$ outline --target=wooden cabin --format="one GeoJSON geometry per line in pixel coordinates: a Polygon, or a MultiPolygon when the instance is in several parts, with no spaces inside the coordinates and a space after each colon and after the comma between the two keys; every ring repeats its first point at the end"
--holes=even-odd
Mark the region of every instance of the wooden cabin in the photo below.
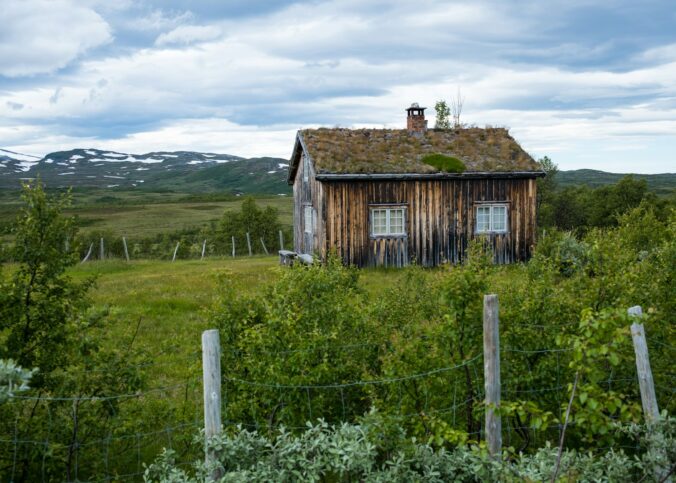
{"type": "Polygon", "coordinates": [[[435,266],[445,262],[457,263],[462,261],[470,240],[481,235],[492,245],[496,263],[510,263],[530,258],[535,239],[536,225],[536,178],[544,175],[537,164],[503,128],[483,128],[427,129],[423,108],[415,104],[407,109],[407,130],[325,128],[301,130],[297,134],[289,168],[288,182],[294,187],[294,251],[324,259],[332,249],[348,264],[359,266],[404,266],[413,262],[423,266],[435,266]]]}

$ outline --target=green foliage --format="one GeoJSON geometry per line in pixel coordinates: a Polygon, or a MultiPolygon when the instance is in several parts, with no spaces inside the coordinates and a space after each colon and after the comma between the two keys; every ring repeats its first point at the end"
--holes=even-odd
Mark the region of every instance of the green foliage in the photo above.
{"type": "Polygon", "coordinates": [[[60,212],[69,205],[69,196],[48,197],[39,181],[34,185],[24,185],[23,199],[26,205],[21,211],[14,228],[15,239],[11,251],[12,258],[19,266],[9,278],[0,280],[0,334],[3,343],[0,347],[0,357],[15,357],[21,366],[40,368],[40,373],[34,382],[38,388],[42,383],[42,377],[65,362],[68,354],[61,349],[78,330],[76,316],[87,306],[85,295],[92,281],[76,283],[65,273],[67,268],[77,262],[77,256],[74,250],[66,250],[66,240],[73,240],[75,236],[74,219],[63,217],[60,212]]]}
{"type": "MultiPolygon", "coordinates": [[[[634,362],[629,328],[631,324],[626,309],[612,310],[607,309],[596,314],[587,308],[583,313],[577,332],[561,335],[556,339],[560,346],[572,348],[572,356],[568,366],[579,376],[577,392],[573,401],[572,422],[577,425],[579,433],[586,442],[605,440],[617,422],[638,422],[641,415],[640,405],[630,401],[627,395],[608,387],[608,372],[617,370],[620,365],[628,366],[634,362]]],[[[567,390],[572,391],[572,383],[567,390]]]]}
{"type": "MultiPolygon", "coordinates": [[[[394,452],[384,460],[379,460],[382,450],[379,429],[368,424],[331,426],[322,420],[314,424],[309,424],[301,434],[293,434],[281,429],[270,437],[238,427],[233,433],[212,438],[208,446],[214,451],[217,461],[209,467],[200,461],[193,464],[194,476],[177,466],[174,451],[167,450],[145,471],[144,482],[189,482],[206,481],[215,469],[221,472],[221,481],[236,482],[254,481],[381,482],[436,482],[457,481],[468,482],[491,481],[517,482],[526,481],[547,481],[552,478],[553,469],[556,465],[557,449],[549,446],[540,449],[533,455],[518,454],[512,459],[496,460],[489,457],[485,451],[475,446],[457,448],[451,451],[439,449],[410,440],[400,439],[394,452]]],[[[630,482],[639,479],[655,462],[655,453],[645,449],[650,442],[639,427],[634,430],[643,449],[639,458],[633,458],[622,451],[611,450],[595,454],[568,450],[563,453],[558,481],[630,482]]],[[[674,455],[673,418],[664,423],[660,451],[668,455],[674,455]]]]}
{"type": "MultiPolygon", "coordinates": [[[[23,399],[7,393],[9,401],[0,407],[0,432],[5,440],[10,434],[17,440],[49,441],[47,449],[41,445],[27,445],[19,456],[4,448],[0,452],[0,479],[33,480],[39,473],[46,479],[76,479],[78,466],[84,474],[94,474],[96,466],[102,464],[100,459],[78,463],[80,445],[92,440],[100,440],[125,423],[121,416],[120,399],[112,398],[102,402],[92,402],[98,395],[133,393],[143,387],[144,380],[138,366],[132,365],[140,360],[131,346],[106,350],[101,347],[101,330],[106,318],[106,312],[89,310],[87,292],[93,281],[74,282],[65,271],[78,260],[76,252],[65,248],[65,239],[74,240],[75,232],[73,220],[62,215],[69,202],[69,196],[47,197],[41,184],[23,187],[25,204],[15,225],[15,241],[11,254],[17,263],[9,276],[0,282],[0,351],[3,357],[14,354],[22,366],[40,369],[32,378],[32,394],[23,399]]],[[[28,375],[14,367],[10,367],[16,380],[28,375]]],[[[105,449],[99,446],[88,456],[101,455],[105,449]]]]}
{"type": "Polygon", "coordinates": [[[434,167],[442,172],[455,173],[463,173],[466,169],[465,164],[460,159],[450,156],[436,153],[427,155],[422,158],[422,162],[434,167]]]}
{"type": "Polygon", "coordinates": [[[238,253],[248,253],[246,233],[249,233],[252,251],[254,253],[264,253],[263,246],[259,240],[263,240],[268,251],[274,251],[274,247],[278,245],[278,233],[282,226],[279,220],[279,214],[276,208],[269,206],[264,209],[260,209],[252,197],[248,197],[242,203],[240,212],[233,212],[229,211],[224,214],[217,231],[220,245],[231,247],[231,237],[235,236],[235,246],[238,253]]]}
{"type": "Polygon", "coordinates": [[[450,109],[447,104],[445,100],[440,100],[435,103],[436,118],[435,125],[435,129],[450,129],[450,109]]]}
{"type": "Polygon", "coordinates": [[[593,228],[617,226],[622,215],[641,205],[648,209],[652,209],[658,219],[665,220],[673,203],[658,199],[654,193],[649,192],[645,179],[638,179],[631,175],[627,175],[614,184],[601,186],[594,188],[584,185],[566,186],[561,189],[557,187],[558,169],[550,159],[545,157],[539,163],[548,176],[538,180],[538,222],[541,227],[554,227],[564,230],[575,230],[583,233],[593,228]]]}

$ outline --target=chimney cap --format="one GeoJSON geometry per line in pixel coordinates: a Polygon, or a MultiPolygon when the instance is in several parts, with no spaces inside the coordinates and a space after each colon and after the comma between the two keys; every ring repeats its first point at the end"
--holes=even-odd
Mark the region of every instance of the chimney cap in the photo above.
{"type": "Polygon", "coordinates": [[[419,111],[423,111],[427,108],[425,107],[420,107],[418,103],[417,102],[413,102],[410,107],[405,109],[405,110],[409,112],[414,110],[419,111]]]}

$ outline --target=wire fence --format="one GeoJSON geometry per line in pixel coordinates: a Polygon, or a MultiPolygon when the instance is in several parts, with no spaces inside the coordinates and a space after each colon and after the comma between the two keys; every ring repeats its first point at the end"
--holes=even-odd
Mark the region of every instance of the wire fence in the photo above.
{"type": "MultiPolygon", "coordinates": [[[[164,448],[175,449],[178,458],[177,465],[186,468],[202,457],[200,446],[194,441],[203,425],[202,389],[200,377],[194,373],[186,380],[127,392],[99,394],[13,394],[2,413],[14,415],[12,423],[3,425],[12,431],[0,436],[0,473],[10,481],[137,481],[143,478],[144,466],[151,463],[164,448]],[[43,426],[38,429],[30,425],[38,419],[43,426]]],[[[432,425],[443,422],[480,442],[485,436],[482,423],[484,394],[483,354],[476,352],[464,360],[421,371],[381,374],[382,377],[332,381],[302,382],[293,374],[281,374],[281,379],[246,377],[226,370],[223,376],[224,425],[271,432],[282,426],[295,432],[307,429],[303,422],[322,418],[332,422],[358,422],[371,405],[387,407],[386,417],[404,427],[433,431],[432,425]],[[249,395],[268,401],[267,412],[255,408],[249,395]]],[[[503,375],[502,396],[504,401],[537,401],[553,410],[558,421],[543,430],[527,419],[504,417],[504,444],[518,448],[540,445],[546,441],[557,442],[563,427],[563,409],[570,396],[571,371],[568,365],[572,349],[564,347],[541,348],[535,341],[524,340],[522,345],[512,343],[502,348],[503,375]]],[[[363,350],[382,350],[382,343],[360,342],[273,351],[243,351],[223,346],[223,356],[237,359],[264,354],[272,359],[298,354],[331,350],[347,359],[361,356],[363,350]]],[[[619,388],[640,403],[635,367],[609,368],[607,376],[599,385],[609,390],[619,388]]],[[[661,372],[655,374],[657,397],[665,408],[673,404],[675,373],[661,372]]],[[[648,346],[657,354],[669,354],[676,348],[666,342],[647,338],[648,346]]],[[[127,365],[128,369],[162,371],[163,363],[151,360],[127,365]]],[[[200,352],[194,351],[180,358],[186,365],[200,369],[200,352]]],[[[622,444],[627,451],[637,451],[637,446],[622,444]]]]}

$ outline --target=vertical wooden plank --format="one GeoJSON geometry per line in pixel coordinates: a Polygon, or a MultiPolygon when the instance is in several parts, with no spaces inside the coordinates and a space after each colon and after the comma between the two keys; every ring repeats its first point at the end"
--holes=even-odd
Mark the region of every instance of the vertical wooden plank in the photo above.
{"type": "Polygon", "coordinates": [[[500,405],[500,365],[498,297],[494,294],[484,295],[483,322],[484,362],[485,396],[486,409],[485,422],[486,439],[489,452],[494,458],[499,458],[501,454],[501,418],[496,410],[500,405]]]}
{"type": "MultiPolygon", "coordinates": [[[[218,330],[213,329],[202,332],[203,389],[205,441],[209,441],[213,437],[221,433],[221,376],[220,347],[219,334],[218,330]]],[[[207,448],[205,452],[205,460],[207,465],[215,464],[217,461],[215,453],[207,448]]],[[[211,475],[212,481],[217,481],[222,475],[220,469],[215,469],[211,475]]]]}

